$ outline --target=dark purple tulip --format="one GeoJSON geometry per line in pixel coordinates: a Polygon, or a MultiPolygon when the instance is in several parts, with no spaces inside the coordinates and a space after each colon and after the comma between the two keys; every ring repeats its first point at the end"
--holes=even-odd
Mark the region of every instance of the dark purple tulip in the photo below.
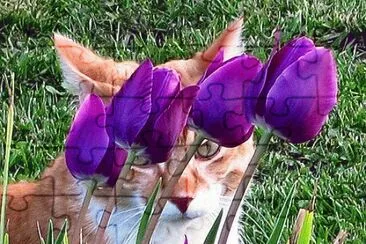
{"type": "Polygon", "coordinates": [[[153,71],[152,89],[151,96],[152,104],[151,113],[148,120],[147,124],[153,123],[157,118],[170,104],[172,100],[173,100],[180,90],[180,78],[178,74],[174,71],[166,68],[155,68],[153,71]]]}
{"type": "Polygon", "coordinates": [[[108,133],[120,147],[127,149],[131,148],[136,138],[147,121],[151,112],[152,72],[153,66],[150,60],[146,60],[141,64],[113,98],[111,103],[107,109],[107,121],[108,133]]]}
{"type": "Polygon", "coordinates": [[[67,165],[72,175],[77,178],[82,179],[86,179],[93,176],[98,168],[106,153],[108,145],[110,141],[105,127],[106,115],[104,105],[102,101],[98,96],[92,94],[87,97],[81,105],[76,115],[66,141],[66,145],[65,156],[67,165]]]}
{"type": "Polygon", "coordinates": [[[251,136],[253,129],[252,124],[246,119],[243,102],[245,87],[251,84],[252,80],[256,77],[262,66],[259,60],[253,56],[246,55],[242,55],[223,62],[223,53],[221,50],[206,71],[206,72],[199,82],[200,91],[195,102],[192,107],[192,111],[188,123],[192,127],[207,138],[214,141],[223,146],[230,147],[234,147],[243,143],[251,136]]]}
{"type": "Polygon", "coordinates": [[[70,171],[76,178],[87,179],[101,175],[106,178],[107,184],[114,185],[123,166],[127,157],[127,151],[134,142],[138,134],[144,126],[149,116],[151,108],[152,72],[152,63],[148,60],[141,64],[112,100],[111,104],[106,108],[100,98],[93,94],[88,96],[82,104],[75,118],[66,142],[66,162],[70,171]]]}
{"type": "Polygon", "coordinates": [[[142,150],[142,154],[148,161],[148,163],[158,163],[166,161],[170,156],[177,140],[186,124],[187,119],[190,109],[199,89],[199,86],[190,86],[185,88],[180,91],[180,78],[174,71],[163,68],[156,68],[153,73],[152,100],[152,106],[151,113],[147,122],[136,139],[136,143],[142,150]]]}
{"type": "Polygon", "coordinates": [[[254,123],[263,126],[279,136],[288,140],[294,143],[301,143],[312,139],[319,133],[330,112],[335,105],[337,100],[337,88],[336,65],[335,61],[330,50],[320,47],[316,47],[310,38],[302,37],[293,40],[288,43],[270,58],[253,84],[247,91],[246,108],[248,119],[254,123]]]}
{"type": "Polygon", "coordinates": [[[150,163],[157,163],[165,161],[169,158],[173,148],[186,123],[190,108],[199,90],[198,86],[187,87],[180,91],[180,78],[175,72],[162,68],[153,69],[152,63],[148,60],[144,61],[113,98],[111,103],[106,109],[100,97],[93,95],[88,96],[80,108],[76,116],[66,142],[66,162],[71,172],[75,177],[83,179],[91,178],[96,175],[101,175],[106,178],[107,184],[114,185],[125,162],[129,151],[133,150],[147,158],[150,163]]]}
{"type": "Polygon", "coordinates": [[[118,179],[120,172],[124,165],[127,159],[128,153],[125,149],[118,147],[115,143],[111,142],[106,151],[105,155],[100,163],[98,168],[96,170],[96,174],[100,174],[108,178],[106,183],[111,186],[114,186],[118,179]]]}

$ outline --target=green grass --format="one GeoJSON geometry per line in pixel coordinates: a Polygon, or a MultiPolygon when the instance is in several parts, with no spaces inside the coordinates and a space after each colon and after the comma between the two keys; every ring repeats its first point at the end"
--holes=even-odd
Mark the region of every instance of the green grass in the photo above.
{"type": "MultiPolygon", "coordinates": [[[[10,179],[17,180],[37,177],[47,164],[62,151],[64,139],[76,107],[71,96],[61,88],[61,76],[51,38],[53,32],[57,31],[70,36],[80,42],[97,50],[99,54],[119,60],[128,59],[141,60],[149,56],[157,64],[173,58],[187,57],[205,46],[236,16],[243,15],[245,19],[244,39],[247,51],[259,56],[263,60],[268,56],[272,40],[272,31],[279,25],[283,31],[283,39],[287,40],[303,33],[315,39],[317,44],[329,46],[334,49],[338,64],[339,88],[339,102],[326,127],[318,138],[304,145],[292,145],[275,138],[270,145],[271,152],[264,159],[244,208],[246,212],[243,219],[245,228],[243,236],[247,243],[265,243],[287,194],[295,180],[299,179],[298,190],[290,212],[291,220],[286,225],[291,226],[299,208],[306,206],[311,197],[315,177],[319,176],[319,188],[315,214],[315,231],[313,243],[329,243],[342,228],[350,232],[348,243],[366,243],[366,158],[365,154],[366,142],[366,68],[365,55],[359,47],[349,46],[345,51],[341,47],[341,40],[350,32],[366,32],[366,2],[361,0],[345,1],[308,1],[302,0],[277,2],[273,0],[258,1],[254,0],[238,1],[220,0],[142,1],[115,0],[97,1],[56,0],[12,1],[2,0],[0,6],[0,83],[1,111],[7,111],[7,93],[4,80],[14,71],[16,89],[15,98],[16,114],[10,165],[10,179]]],[[[0,116],[0,155],[4,155],[5,143],[6,113],[2,112],[0,116]]]]}

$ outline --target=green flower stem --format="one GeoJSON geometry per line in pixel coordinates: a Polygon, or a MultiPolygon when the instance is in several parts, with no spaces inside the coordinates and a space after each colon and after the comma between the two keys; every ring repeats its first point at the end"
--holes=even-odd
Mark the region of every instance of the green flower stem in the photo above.
{"type": "Polygon", "coordinates": [[[190,146],[180,164],[178,165],[169,181],[163,190],[152,215],[146,231],[143,239],[142,244],[149,244],[151,238],[155,228],[158,222],[158,220],[167,202],[170,198],[173,192],[174,188],[183,172],[193,156],[205,138],[198,133],[194,141],[190,146]]]}
{"type": "Polygon", "coordinates": [[[93,193],[95,190],[97,186],[97,181],[93,179],[87,181],[87,191],[82,204],[76,225],[74,229],[74,232],[71,243],[73,244],[77,244],[80,243],[80,233],[84,219],[88,209],[93,193]]]}
{"type": "Polygon", "coordinates": [[[5,158],[4,162],[3,177],[3,188],[2,197],[0,221],[0,243],[3,244],[4,240],[5,231],[6,207],[7,202],[6,199],[8,183],[9,162],[12,137],[14,120],[14,75],[12,72],[11,77],[11,88],[9,88],[9,98],[10,96],[9,102],[7,122],[6,139],[5,158]]]}
{"type": "Polygon", "coordinates": [[[128,152],[128,157],[121,171],[115,186],[110,190],[110,196],[107,204],[104,210],[96,235],[95,242],[93,243],[98,244],[103,243],[104,238],[103,240],[104,234],[106,229],[111,215],[114,207],[116,206],[117,202],[115,195],[113,192],[117,193],[116,189],[121,189],[123,184],[123,180],[120,179],[126,179],[127,175],[133,164],[136,158],[136,151],[132,150],[128,152]]]}
{"type": "Polygon", "coordinates": [[[241,205],[241,202],[250,182],[253,177],[255,171],[259,164],[260,159],[264,154],[266,150],[272,134],[271,132],[265,132],[262,136],[250,161],[246,169],[239,185],[235,193],[234,197],[227,214],[220,236],[218,243],[226,243],[229,234],[238,209],[241,205]]]}

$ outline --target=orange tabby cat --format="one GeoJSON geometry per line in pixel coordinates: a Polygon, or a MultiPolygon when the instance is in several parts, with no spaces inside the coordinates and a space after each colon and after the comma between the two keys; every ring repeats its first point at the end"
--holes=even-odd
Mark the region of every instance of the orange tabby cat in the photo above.
{"type": "MultiPolygon", "coordinates": [[[[221,209],[227,210],[233,194],[254,151],[252,138],[237,148],[225,148],[206,140],[199,148],[195,156],[190,162],[175,188],[172,201],[169,201],[164,210],[156,230],[152,238],[152,243],[182,243],[186,233],[190,244],[201,244],[221,209]]],[[[78,214],[85,189],[84,185],[71,176],[67,169],[64,156],[60,155],[43,174],[41,180],[31,183],[19,183],[10,185],[8,190],[7,225],[11,243],[39,243],[37,224],[39,223],[41,233],[45,235],[48,221],[51,217],[56,228],[60,228],[65,218],[68,218],[70,226],[69,235],[74,235],[73,226],[78,214]]],[[[116,205],[105,233],[105,241],[109,243],[135,243],[139,220],[144,209],[146,201],[158,179],[162,177],[164,186],[195,136],[193,132],[185,129],[180,138],[178,144],[183,146],[176,147],[172,157],[168,162],[157,165],[139,167],[133,166],[122,188],[115,191],[116,205]]],[[[67,90],[79,96],[81,102],[90,91],[100,95],[106,104],[110,102],[110,98],[119,89],[138,66],[137,62],[127,61],[118,63],[98,56],[90,50],[57,33],[54,38],[56,48],[59,55],[64,76],[64,85],[67,90]]],[[[193,58],[186,60],[176,60],[160,65],[174,69],[181,75],[183,86],[196,83],[220,48],[225,48],[225,59],[238,55],[242,52],[241,39],[242,19],[238,19],[229,26],[205,52],[197,53],[193,58]]],[[[110,193],[108,189],[98,188],[92,200],[85,220],[82,224],[83,241],[93,243],[98,224],[110,193]]],[[[238,243],[239,238],[236,228],[229,238],[228,243],[238,243]]]]}

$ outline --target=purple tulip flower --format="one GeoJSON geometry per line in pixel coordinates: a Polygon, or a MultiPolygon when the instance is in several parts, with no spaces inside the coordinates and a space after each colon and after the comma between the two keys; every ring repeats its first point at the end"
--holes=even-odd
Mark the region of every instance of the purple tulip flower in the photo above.
{"type": "Polygon", "coordinates": [[[148,60],[143,62],[113,98],[111,103],[107,108],[98,96],[92,94],[87,97],[81,106],[75,118],[66,142],[66,162],[70,171],[76,178],[85,179],[92,178],[101,175],[105,177],[107,184],[114,185],[126,160],[128,152],[132,150],[143,156],[150,163],[157,163],[166,161],[170,157],[173,148],[186,123],[190,108],[199,90],[199,86],[191,86],[180,90],[180,77],[172,70],[161,68],[153,68],[152,63],[148,60]]]}
{"type": "MultiPolygon", "coordinates": [[[[103,162],[109,161],[111,157],[119,163],[112,163],[115,165],[123,165],[126,156],[126,152],[114,151],[109,148],[110,140],[105,126],[106,122],[106,116],[104,104],[98,96],[92,94],[87,96],[81,105],[76,115],[66,141],[66,148],[65,153],[66,163],[71,173],[75,178],[82,179],[86,179],[93,178],[101,168],[103,162]]],[[[112,172],[106,172],[106,170],[102,170],[101,174],[105,176],[109,182],[109,176],[112,172]]]]}
{"type": "Polygon", "coordinates": [[[124,145],[131,145],[148,119],[151,108],[152,72],[152,63],[148,60],[141,64],[133,74],[126,82],[117,95],[112,100],[111,105],[106,108],[100,98],[93,94],[89,95],[82,104],[77,113],[66,141],[66,147],[65,154],[67,166],[74,177],[81,179],[96,178],[98,174],[104,176],[103,181],[112,186],[114,185],[125,162],[127,157],[127,147],[117,146],[118,142],[124,145]]]}
{"type": "Polygon", "coordinates": [[[238,56],[223,62],[223,51],[220,51],[208,68],[203,76],[198,83],[200,87],[200,91],[194,104],[193,103],[192,109],[188,123],[192,128],[196,130],[206,138],[216,142],[221,145],[227,147],[234,147],[241,144],[249,139],[253,131],[254,126],[246,119],[243,102],[245,87],[251,84],[252,80],[256,77],[262,66],[260,61],[255,56],[244,55],[238,56]]]}
{"type": "Polygon", "coordinates": [[[133,150],[140,156],[144,158],[144,164],[153,164],[166,161],[170,156],[177,140],[186,124],[187,119],[190,109],[199,89],[199,86],[190,86],[180,90],[180,77],[172,70],[164,68],[155,68],[153,71],[152,67],[142,75],[139,79],[145,81],[130,89],[137,91],[142,90],[135,93],[137,98],[139,96],[138,102],[145,101],[136,105],[133,101],[136,97],[129,97],[124,94],[130,94],[129,89],[119,91],[113,99],[109,111],[112,118],[110,124],[114,134],[116,143],[120,146],[129,150],[133,150]],[[146,95],[141,91],[146,91],[146,86],[150,84],[151,88],[151,93],[146,95]],[[133,119],[132,129],[123,125],[133,119]],[[122,106],[129,107],[125,110],[121,109],[122,106]],[[126,106],[129,102],[130,106],[126,106]],[[135,118],[135,114],[139,115],[135,118]]]}
{"type": "Polygon", "coordinates": [[[107,108],[107,121],[106,125],[108,129],[108,133],[112,137],[116,144],[122,148],[129,149],[131,148],[140,132],[145,125],[149,117],[151,110],[152,102],[151,100],[153,72],[153,66],[150,60],[145,60],[138,68],[121,88],[113,98],[110,105],[107,108]]]}
{"type": "Polygon", "coordinates": [[[330,50],[320,47],[316,47],[310,38],[302,37],[293,40],[288,43],[270,58],[263,68],[260,74],[252,85],[248,87],[245,101],[248,120],[269,130],[279,136],[288,140],[293,143],[301,143],[312,139],[319,133],[329,114],[335,105],[337,100],[337,88],[336,65],[335,61],[330,50]]]}
{"type": "Polygon", "coordinates": [[[145,125],[137,137],[135,144],[141,149],[140,153],[148,162],[153,164],[163,162],[169,159],[176,142],[186,124],[190,109],[198,92],[199,88],[198,86],[190,86],[180,90],[180,78],[175,71],[164,68],[156,68],[153,72],[153,81],[151,97],[152,105],[150,115],[145,125]]]}

